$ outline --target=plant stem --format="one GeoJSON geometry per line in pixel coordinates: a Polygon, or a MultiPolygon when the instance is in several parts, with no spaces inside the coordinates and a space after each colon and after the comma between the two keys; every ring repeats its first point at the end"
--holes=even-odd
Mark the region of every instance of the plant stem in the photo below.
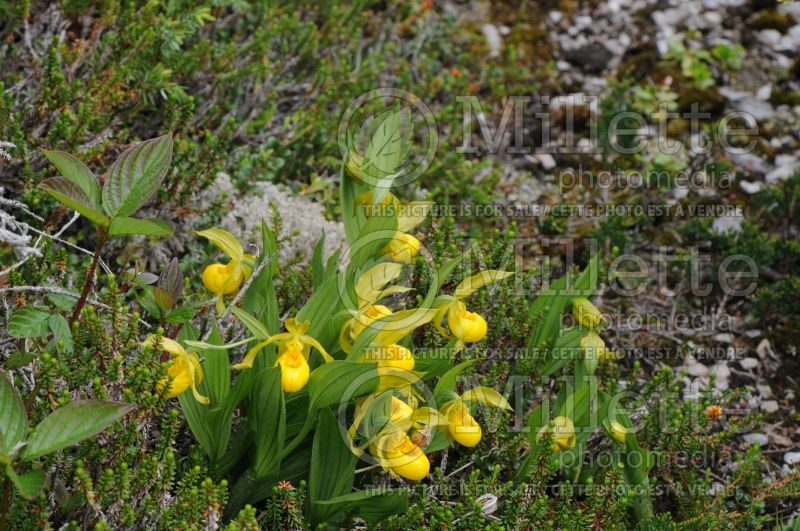
{"type": "Polygon", "coordinates": [[[86,302],[94,281],[94,278],[102,249],[107,240],[107,232],[103,229],[98,229],[98,239],[93,257],[82,292],[73,311],[71,318],[71,322],[73,322],[80,319],[82,309],[86,302]]]}

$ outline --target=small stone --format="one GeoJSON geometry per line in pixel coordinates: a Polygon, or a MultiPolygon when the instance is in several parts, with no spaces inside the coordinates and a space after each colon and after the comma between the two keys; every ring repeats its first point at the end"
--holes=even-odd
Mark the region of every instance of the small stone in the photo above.
{"type": "Polygon", "coordinates": [[[761,410],[767,413],[774,413],[779,410],[779,406],[776,400],[768,400],[763,402],[762,402],[760,406],[761,410]]]}
{"type": "Polygon", "coordinates": [[[756,93],[756,98],[763,101],[767,101],[770,99],[772,92],[772,84],[766,84],[759,89],[756,93]]]}
{"type": "Polygon", "coordinates": [[[775,117],[775,109],[769,102],[760,100],[754,96],[748,96],[738,101],[735,106],[737,110],[749,114],[758,121],[765,121],[775,117]]]}
{"type": "Polygon", "coordinates": [[[602,43],[597,42],[589,44],[565,52],[565,58],[570,62],[581,68],[584,72],[597,74],[603,71],[607,66],[613,55],[602,43]]]}
{"type": "Polygon", "coordinates": [[[740,360],[739,362],[742,367],[746,370],[752,370],[757,367],[759,363],[757,359],[749,357],[740,360]]]}
{"type": "Polygon", "coordinates": [[[552,169],[556,167],[556,162],[552,155],[545,153],[538,153],[534,155],[534,156],[540,165],[546,170],[552,169]]]}
{"type": "Polygon", "coordinates": [[[694,358],[687,358],[686,363],[685,363],[687,372],[690,376],[699,377],[707,377],[710,372],[709,368],[701,363],[697,362],[694,358]]]}
{"type": "Polygon", "coordinates": [[[762,397],[766,399],[771,398],[775,395],[774,394],[770,386],[768,385],[760,385],[760,383],[757,387],[759,393],[762,397]]]}
{"type": "Polygon", "coordinates": [[[795,157],[791,155],[777,155],[775,158],[775,169],[769,172],[765,176],[766,183],[772,183],[792,177],[800,166],[800,161],[795,157]]]}
{"type": "Polygon", "coordinates": [[[498,57],[502,48],[502,37],[497,27],[492,24],[484,24],[481,28],[487,43],[490,57],[498,57]]]}
{"type": "Polygon", "coordinates": [[[754,445],[765,446],[769,444],[769,439],[767,435],[762,433],[750,433],[743,436],[744,441],[749,444],[754,445]]]}
{"type": "Polygon", "coordinates": [[[800,463],[800,452],[788,452],[784,454],[784,461],[789,465],[794,465],[800,463]]]}
{"type": "Polygon", "coordinates": [[[760,42],[768,46],[773,47],[777,46],[780,41],[782,37],[781,33],[777,30],[773,29],[765,29],[757,33],[757,37],[760,42]]]}
{"type": "Polygon", "coordinates": [[[759,181],[752,182],[743,180],[739,183],[742,190],[746,193],[751,195],[757,193],[761,191],[763,187],[763,183],[759,181]]]}
{"type": "Polygon", "coordinates": [[[559,23],[562,19],[564,14],[559,11],[551,11],[548,15],[548,19],[551,23],[555,25],[559,23]]]}

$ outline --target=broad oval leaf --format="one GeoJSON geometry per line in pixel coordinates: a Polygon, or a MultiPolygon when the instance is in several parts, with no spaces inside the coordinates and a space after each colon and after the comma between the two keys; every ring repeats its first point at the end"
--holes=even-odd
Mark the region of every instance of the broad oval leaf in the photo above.
{"type": "Polygon", "coordinates": [[[24,498],[29,500],[34,498],[44,486],[46,476],[43,470],[35,469],[21,475],[16,474],[11,465],[7,465],[5,471],[7,476],[12,482],[16,488],[17,492],[24,498]]]}
{"type": "Polygon", "coordinates": [[[60,151],[56,151],[42,150],[42,152],[56,167],[64,178],[79,186],[89,200],[89,206],[96,210],[101,209],[101,191],[98,179],[90,169],[81,161],[68,153],[60,151]]]}
{"type": "Polygon", "coordinates": [[[27,427],[27,416],[22,403],[16,390],[8,380],[5,375],[0,374],[0,454],[10,455],[14,447],[19,443],[25,439],[27,427]]]}
{"type": "Polygon", "coordinates": [[[131,235],[158,236],[167,236],[171,235],[173,230],[170,223],[162,220],[147,220],[128,217],[114,217],[111,221],[109,231],[110,236],[131,235]]]}
{"type": "Polygon", "coordinates": [[[135,405],[114,402],[90,400],[80,400],[71,402],[55,410],[38,424],[29,438],[27,446],[23,449],[22,458],[27,461],[76,444],[101,432],[122,416],[134,409],[135,405]]]}
{"type": "Polygon", "coordinates": [[[102,191],[102,198],[103,208],[110,217],[127,217],[135,212],[157,191],[166,175],[172,158],[173,148],[172,134],[160,137],[139,143],[124,151],[112,165],[108,172],[108,177],[102,191]]]}
{"type": "Polygon", "coordinates": [[[109,218],[102,213],[91,206],[89,198],[78,185],[63,177],[52,177],[41,182],[38,186],[63,204],[76,211],[94,223],[103,226],[108,226],[110,222],[109,218]]]}
{"type": "Polygon", "coordinates": [[[72,333],[66,318],[59,314],[54,314],[49,317],[48,324],[51,331],[54,335],[54,340],[59,351],[68,353],[73,351],[73,340],[72,333]]]}
{"type": "Polygon", "coordinates": [[[25,306],[16,310],[11,316],[8,323],[8,334],[14,337],[39,337],[48,334],[48,321],[51,315],[43,308],[32,306],[25,306]]]}

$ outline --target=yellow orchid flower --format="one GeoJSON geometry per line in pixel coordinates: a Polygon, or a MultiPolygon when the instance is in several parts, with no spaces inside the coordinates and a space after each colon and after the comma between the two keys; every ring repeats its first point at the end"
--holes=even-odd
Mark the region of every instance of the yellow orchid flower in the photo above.
{"type": "Polygon", "coordinates": [[[600,311],[586,298],[576,298],[573,304],[573,314],[580,325],[587,329],[595,331],[602,327],[606,323],[600,311]]]}
{"type": "Polygon", "coordinates": [[[611,421],[609,424],[609,433],[612,438],[618,442],[625,444],[626,436],[629,430],[623,425],[617,421],[611,421]]]}
{"type": "Polygon", "coordinates": [[[223,296],[236,292],[252,273],[255,260],[255,256],[244,253],[244,248],[240,241],[231,233],[219,228],[212,228],[195,233],[209,240],[226,255],[231,259],[227,264],[213,263],[207,266],[202,273],[202,282],[208,290],[216,294],[216,309],[218,314],[224,313],[225,309],[223,296]]]}
{"type": "Polygon", "coordinates": [[[471,389],[455,399],[444,404],[441,409],[443,416],[447,419],[442,428],[446,435],[451,439],[465,447],[474,447],[479,443],[482,437],[482,429],[470,412],[470,403],[475,402],[494,407],[510,410],[511,406],[501,394],[489,387],[478,387],[471,389]]]}
{"type": "Polygon", "coordinates": [[[392,240],[381,249],[380,254],[383,258],[391,262],[405,264],[411,264],[419,253],[421,246],[420,241],[414,236],[410,232],[426,220],[434,203],[423,201],[416,201],[401,205],[399,201],[392,193],[387,192],[383,199],[376,204],[372,190],[356,198],[356,206],[365,204],[365,215],[370,216],[373,210],[377,212],[385,211],[394,214],[397,220],[397,230],[392,240]]]}
{"type": "Polygon", "coordinates": [[[437,311],[434,321],[434,325],[441,334],[446,337],[454,336],[458,341],[457,349],[463,348],[464,343],[481,341],[486,335],[489,328],[484,317],[476,313],[468,311],[466,306],[462,301],[479,289],[483,287],[513,275],[511,271],[487,270],[464,279],[459,284],[452,296],[446,295],[438,297],[434,307],[437,311]],[[446,316],[449,332],[441,325],[446,316]]]}
{"type": "Polygon", "coordinates": [[[282,372],[282,388],[287,392],[294,392],[303,388],[307,382],[310,374],[308,363],[311,347],[318,351],[326,363],[334,360],[317,340],[306,334],[310,326],[310,321],[299,322],[294,318],[288,318],[284,324],[287,332],[276,334],[260,342],[250,349],[240,363],[233,365],[233,368],[239,370],[252,368],[255,357],[263,348],[272,343],[279,342],[278,351],[278,357],[275,364],[281,366],[282,372]]]}
{"type": "Polygon", "coordinates": [[[552,448],[554,452],[559,452],[568,449],[574,448],[576,441],[575,429],[572,420],[564,416],[560,416],[556,418],[547,426],[542,427],[537,434],[537,438],[541,438],[547,433],[552,433],[552,448]]]}
{"type": "Polygon", "coordinates": [[[157,383],[157,389],[159,393],[164,393],[167,398],[175,398],[191,388],[194,397],[199,403],[209,404],[209,399],[201,395],[197,389],[203,378],[203,373],[199,358],[195,352],[188,352],[177,342],[169,338],[151,335],[142,343],[145,348],[154,348],[157,344],[163,350],[171,354],[172,359],[167,370],[167,376],[157,383]]]}
{"type": "Polygon", "coordinates": [[[377,362],[381,379],[381,386],[388,386],[391,378],[409,380],[414,374],[415,358],[409,349],[399,344],[402,340],[417,328],[429,322],[434,316],[436,312],[432,309],[409,309],[393,313],[382,320],[382,327],[371,341],[363,353],[358,357],[358,361],[365,362],[377,362]]]}
{"type": "Polygon", "coordinates": [[[376,347],[367,351],[363,357],[363,361],[373,361],[377,362],[379,367],[391,367],[408,371],[413,371],[415,364],[415,358],[410,350],[396,343],[383,347],[376,347]]]}
{"type": "Polygon", "coordinates": [[[371,445],[370,450],[372,454],[378,461],[385,471],[396,477],[400,477],[413,481],[418,481],[424,479],[430,471],[430,462],[421,447],[414,443],[407,433],[399,429],[390,427],[379,435],[375,443],[371,445]]]}
{"type": "Polygon", "coordinates": [[[376,321],[393,314],[390,308],[376,303],[391,294],[409,292],[411,288],[396,285],[390,286],[387,285],[398,278],[402,271],[402,264],[381,263],[368,270],[360,276],[354,287],[356,299],[352,317],[342,325],[339,336],[339,344],[344,352],[350,353],[352,349],[352,344],[362,332],[376,321]]]}
{"type": "Polygon", "coordinates": [[[420,241],[412,235],[404,232],[397,232],[391,241],[387,245],[383,247],[380,253],[383,258],[392,262],[405,264],[409,264],[413,263],[414,258],[418,255],[421,245],[420,241]]]}

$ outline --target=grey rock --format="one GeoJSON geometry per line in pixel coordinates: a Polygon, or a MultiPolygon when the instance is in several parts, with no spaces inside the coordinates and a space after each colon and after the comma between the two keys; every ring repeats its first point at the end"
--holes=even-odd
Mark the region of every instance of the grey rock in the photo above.
{"type": "Polygon", "coordinates": [[[749,357],[739,360],[739,364],[746,370],[753,370],[758,366],[759,362],[757,359],[749,357]]]}
{"type": "Polygon", "coordinates": [[[581,68],[584,72],[597,74],[601,72],[608,66],[608,62],[612,59],[613,55],[609,49],[601,43],[596,42],[571,50],[565,51],[565,58],[573,64],[581,68]]]}
{"type": "Polygon", "coordinates": [[[749,444],[754,445],[765,446],[769,443],[769,439],[767,435],[762,433],[750,433],[743,436],[744,441],[749,444]]]}
{"type": "Polygon", "coordinates": [[[768,400],[761,403],[760,409],[766,413],[774,413],[779,410],[779,406],[776,400],[768,400]]]}

